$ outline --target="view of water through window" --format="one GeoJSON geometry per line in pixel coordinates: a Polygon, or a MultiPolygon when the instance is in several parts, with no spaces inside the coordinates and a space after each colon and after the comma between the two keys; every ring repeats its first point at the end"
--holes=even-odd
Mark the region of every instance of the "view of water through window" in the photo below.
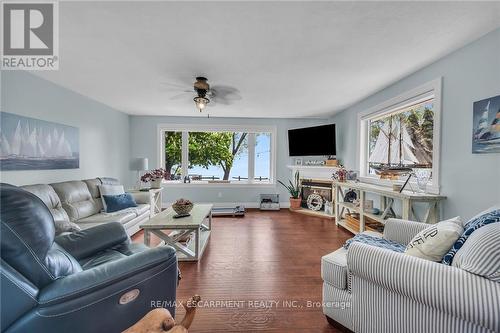
{"type": "MultiPolygon", "coordinates": [[[[271,133],[219,132],[189,132],[188,147],[188,176],[194,181],[212,180],[237,181],[248,181],[249,173],[249,153],[251,150],[254,154],[254,182],[270,181],[271,159],[271,133]],[[255,145],[253,149],[249,149],[249,142],[250,136],[255,145]]],[[[182,132],[166,131],[165,136],[165,168],[170,171],[172,181],[181,179],[182,167],[181,163],[182,149],[182,132]]]]}

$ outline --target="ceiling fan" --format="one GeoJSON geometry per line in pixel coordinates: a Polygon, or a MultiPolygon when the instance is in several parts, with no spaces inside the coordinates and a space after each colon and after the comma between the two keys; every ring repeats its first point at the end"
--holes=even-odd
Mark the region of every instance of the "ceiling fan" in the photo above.
{"type": "MultiPolygon", "coordinates": [[[[185,90],[183,93],[173,96],[169,99],[175,99],[184,98],[188,93],[192,95],[194,89],[196,95],[193,99],[197,108],[201,113],[206,108],[208,104],[214,105],[218,103],[226,105],[232,104],[235,100],[240,100],[241,96],[238,89],[233,87],[220,85],[210,86],[206,77],[198,76],[193,84],[193,89],[193,90],[185,90]]],[[[178,85],[170,85],[173,86],[178,87],[178,85]]]]}

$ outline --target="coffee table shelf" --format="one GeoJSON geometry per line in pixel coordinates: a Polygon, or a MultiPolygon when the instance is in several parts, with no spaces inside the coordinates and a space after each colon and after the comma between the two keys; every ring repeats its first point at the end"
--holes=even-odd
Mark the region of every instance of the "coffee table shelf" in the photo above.
{"type": "Polygon", "coordinates": [[[166,245],[174,247],[177,251],[178,261],[196,261],[200,260],[207,245],[211,233],[212,211],[212,204],[200,204],[194,206],[189,216],[181,218],[173,218],[176,214],[171,207],[152,218],[140,226],[144,231],[144,243],[150,247],[150,235],[154,234],[164,241],[166,245]],[[194,233],[194,238],[187,246],[178,241],[183,238],[182,237],[194,233]],[[166,230],[177,230],[178,232],[171,236],[166,230]]]}

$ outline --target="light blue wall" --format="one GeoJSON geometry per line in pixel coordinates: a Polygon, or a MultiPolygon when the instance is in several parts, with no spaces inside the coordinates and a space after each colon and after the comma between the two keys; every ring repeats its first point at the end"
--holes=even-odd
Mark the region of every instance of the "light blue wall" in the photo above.
{"type": "Polygon", "coordinates": [[[441,154],[440,158],[441,172],[441,193],[448,197],[444,205],[444,217],[460,216],[467,218],[500,201],[500,154],[471,154],[472,117],[472,102],[500,94],[500,28],[478,40],[405,78],[336,115],[330,120],[337,123],[337,155],[348,168],[359,169],[356,151],[357,145],[357,118],[359,113],[420,85],[442,76],[443,80],[441,129],[441,154]]]}
{"type": "Polygon", "coordinates": [[[1,71],[1,111],[7,112],[72,126],[79,128],[80,140],[80,169],[25,171],[5,171],[0,174],[1,181],[17,185],[40,183],[47,183],[104,176],[115,177],[126,181],[130,180],[129,165],[129,116],[55,84],[23,71],[1,71]]]}
{"type": "MultiPolygon", "coordinates": [[[[288,155],[287,136],[287,129],[327,123],[327,119],[264,119],[242,118],[210,118],[174,117],[131,116],[130,124],[131,132],[131,158],[147,157],[149,161],[149,168],[159,167],[158,161],[157,124],[219,124],[242,125],[264,125],[277,127],[277,146],[276,171],[277,179],[285,180],[291,177],[291,171],[285,166],[292,162],[288,155]]],[[[243,187],[231,187],[223,186],[215,187],[211,185],[207,187],[167,187],[164,191],[163,201],[167,203],[181,197],[185,197],[197,202],[232,203],[253,203],[257,204],[260,193],[280,193],[281,202],[288,202],[288,194],[281,186],[243,187]]],[[[312,141],[313,137],[308,139],[312,141]]]]}

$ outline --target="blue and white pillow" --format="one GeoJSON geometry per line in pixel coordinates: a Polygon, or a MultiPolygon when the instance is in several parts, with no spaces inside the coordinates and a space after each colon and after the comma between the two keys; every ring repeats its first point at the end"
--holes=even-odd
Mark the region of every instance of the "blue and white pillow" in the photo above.
{"type": "Polygon", "coordinates": [[[459,237],[452,247],[448,252],[443,258],[442,263],[446,265],[451,265],[453,261],[454,257],[457,252],[464,244],[471,234],[476,230],[486,225],[493,223],[500,222],[500,209],[494,209],[488,211],[481,215],[476,217],[471,220],[464,226],[464,230],[463,234],[459,237]]]}
{"type": "Polygon", "coordinates": [[[406,247],[394,241],[390,240],[380,237],[373,236],[366,234],[357,234],[352,238],[346,241],[343,246],[346,250],[354,242],[359,242],[373,246],[390,250],[397,252],[403,253],[405,251],[406,247]]]}

